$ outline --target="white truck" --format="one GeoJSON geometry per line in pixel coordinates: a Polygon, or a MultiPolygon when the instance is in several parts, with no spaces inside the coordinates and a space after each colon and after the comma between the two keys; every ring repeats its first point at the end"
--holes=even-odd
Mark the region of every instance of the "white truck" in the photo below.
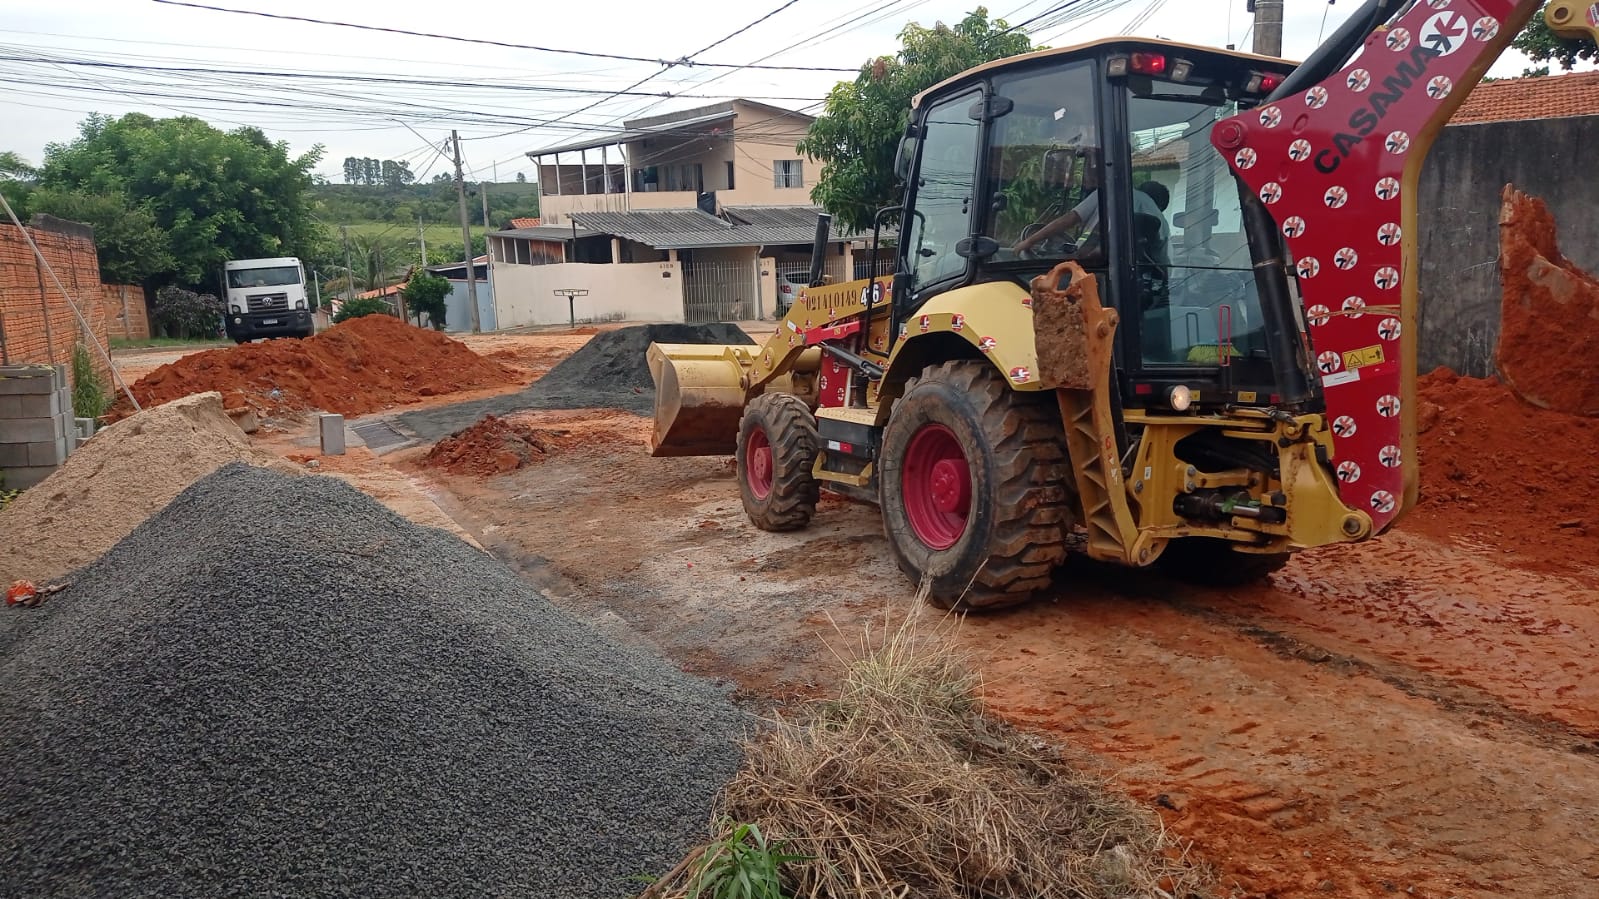
{"type": "Polygon", "coordinates": [[[227,260],[224,272],[227,312],[224,320],[227,336],[239,343],[261,338],[284,337],[310,337],[315,331],[301,260],[291,257],[227,260]]]}

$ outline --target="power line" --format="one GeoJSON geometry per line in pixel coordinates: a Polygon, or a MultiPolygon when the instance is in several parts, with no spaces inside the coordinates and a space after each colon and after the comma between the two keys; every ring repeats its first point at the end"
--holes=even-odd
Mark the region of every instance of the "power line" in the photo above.
{"type": "MultiPolygon", "coordinates": [[[[670,99],[727,99],[734,95],[676,94],[668,91],[658,92],[623,90],[612,91],[596,88],[578,88],[515,84],[485,84],[481,82],[405,78],[376,75],[298,72],[187,67],[152,66],[91,60],[56,59],[41,57],[0,55],[0,61],[175,74],[233,75],[241,76],[377,84],[468,88],[492,91],[499,90],[546,93],[581,94],[602,94],[608,97],[637,96],[670,99]]],[[[816,101],[815,97],[737,95],[742,99],[773,101],[816,101]]]]}
{"type": "Polygon", "coordinates": [[[820,72],[854,72],[854,69],[796,66],[753,66],[724,63],[693,62],[687,59],[671,60],[515,43],[426,32],[266,12],[219,7],[179,0],[150,0],[159,4],[259,17],[276,20],[298,22],[490,46],[622,61],[651,63],[667,68],[678,66],[701,66],[711,68],[758,68],[766,70],[820,72]]]}

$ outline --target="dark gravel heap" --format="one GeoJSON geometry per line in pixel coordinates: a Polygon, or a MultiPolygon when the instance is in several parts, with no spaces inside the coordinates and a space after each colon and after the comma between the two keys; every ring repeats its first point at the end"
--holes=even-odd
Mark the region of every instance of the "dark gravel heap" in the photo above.
{"type": "Polygon", "coordinates": [[[746,723],[719,690],[646,653],[617,645],[554,607],[505,568],[447,533],[415,526],[336,478],[293,478],[235,463],[194,484],[39,608],[0,612],[0,896],[194,896],[623,897],[643,888],[632,876],[666,871],[703,833],[715,794],[740,763],[734,740],[746,723]]]}
{"type": "Polygon", "coordinates": [[[433,440],[468,427],[489,413],[497,416],[532,409],[620,408],[647,416],[653,413],[654,387],[646,359],[648,346],[653,343],[754,345],[755,341],[733,323],[705,324],[655,324],[628,327],[600,333],[526,389],[518,393],[398,415],[401,424],[423,439],[433,440]]]}

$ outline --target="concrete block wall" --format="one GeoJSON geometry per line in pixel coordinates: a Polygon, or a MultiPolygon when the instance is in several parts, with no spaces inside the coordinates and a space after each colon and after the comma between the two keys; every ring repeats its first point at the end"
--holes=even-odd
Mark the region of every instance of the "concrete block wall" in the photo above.
{"type": "Polygon", "coordinates": [[[0,472],[5,490],[28,489],[43,481],[63,463],[76,446],[79,431],[73,416],[70,390],[65,365],[0,366],[0,472]]]}

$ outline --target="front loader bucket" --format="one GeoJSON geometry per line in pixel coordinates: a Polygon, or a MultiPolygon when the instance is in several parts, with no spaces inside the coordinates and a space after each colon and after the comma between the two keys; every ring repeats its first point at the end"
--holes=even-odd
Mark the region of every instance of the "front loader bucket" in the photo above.
{"type": "Polygon", "coordinates": [[[647,360],[656,388],[651,454],[656,457],[677,456],[730,455],[734,452],[746,395],[741,381],[751,347],[683,344],[652,344],[648,349],[647,360]]]}

